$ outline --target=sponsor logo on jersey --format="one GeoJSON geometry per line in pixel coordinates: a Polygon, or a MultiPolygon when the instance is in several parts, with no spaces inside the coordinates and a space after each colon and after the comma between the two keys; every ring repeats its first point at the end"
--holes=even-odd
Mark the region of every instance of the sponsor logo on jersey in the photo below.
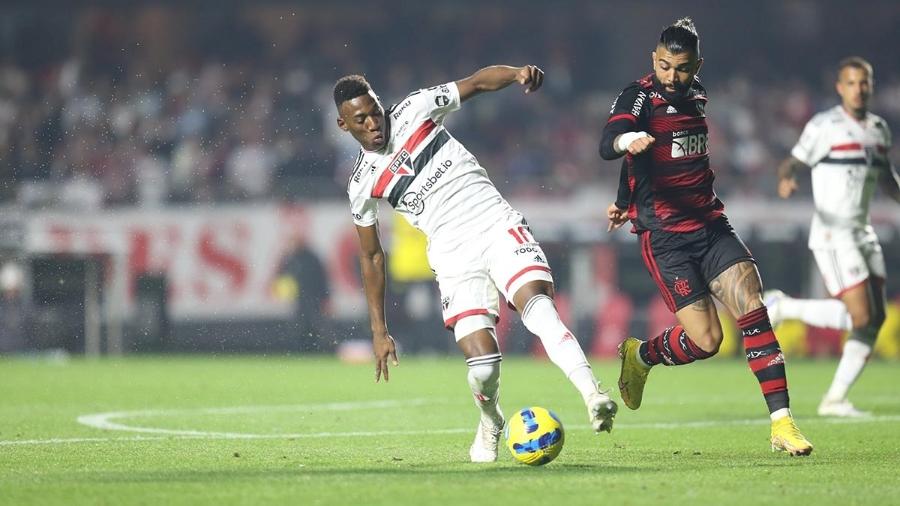
{"type": "Polygon", "coordinates": [[[643,106],[645,100],[647,96],[642,90],[637,95],[631,111],[631,114],[636,117],[640,116],[640,112],[643,106]]]}
{"type": "Polygon", "coordinates": [[[536,262],[545,264],[547,263],[546,260],[539,255],[537,255],[532,259],[536,262]]]}
{"type": "Polygon", "coordinates": [[[359,165],[354,172],[351,177],[353,182],[358,183],[359,183],[363,172],[365,168],[366,168],[364,164],[359,165]]]}
{"type": "Polygon", "coordinates": [[[673,135],[671,151],[671,157],[674,158],[704,154],[708,152],[708,133],[700,133],[691,135],[676,131],[673,135]]]}
{"type": "MultiPolygon", "coordinates": [[[[424,199],[436,186],[441,177],[448,171],[453,164],[452,160],[447,159],[440,163],[432,174],[424,178],[421,188],[417,191],[404,194],[400,201],[411,214],[420,215],[424,210],[425,204],[424,199]]],[[[419,175],[420,178],[425,175],[419,175]]]]}
{"type": "Polygon", "coordinates": [[[396,109],[392,114],[392,118],[396,120],[405,109],[411,104],[411,100],[406,100],[403,104],[396,108],[396,109]]]}
{"type": "Polygon", "coordinates": [[[441,298],[441,303],[443,310],[447,310],[449,308],[450,302],[450,297],[446,296],[441,298]]]}
{"type": "Polygon", "coordinates": [[[450,99],[448,96],[444,95],[439,95],[435,97],[435,102],[436,106],[440,107],[444,107],[450,103],[450,99]]]}
{"type": "Polygon", "coordinates": [[[517,255],[526,254],[537,253],[538,251],[537,249],[531,246],[522,246],[515,250],[515,254],[517,255]]]}

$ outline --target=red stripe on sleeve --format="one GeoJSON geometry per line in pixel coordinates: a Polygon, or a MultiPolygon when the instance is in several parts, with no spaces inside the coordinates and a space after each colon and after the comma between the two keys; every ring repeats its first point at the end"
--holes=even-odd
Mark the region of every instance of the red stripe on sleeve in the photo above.
{"type": "Polygon", "coordinates": [[[859,143],[848,143],[846,144],[834,145],[829,148],[833,151],[840,151],[861,150],[863,146],[859,143]]]}
{"type": "Polygon", "coordinates": [[[636,118],[632,115],[628,113],[621,113],[623,114],[618,114],[610,117],[607,123],[608,124],[622,119],[626,119],[632,121],[630,122],[636,123],[636,118]]]}

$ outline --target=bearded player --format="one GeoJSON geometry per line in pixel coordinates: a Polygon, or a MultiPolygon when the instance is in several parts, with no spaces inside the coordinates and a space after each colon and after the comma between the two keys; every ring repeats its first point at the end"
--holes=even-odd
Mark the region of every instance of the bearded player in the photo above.
{"type": "Polygon", "coordinates": [[[444,118],[476,94],[499,90],[517,82],[529,93],[540,89],[544,72],[532,65],[522,67],[495,66],[484,68],[465,79],[415,91],[386,111],[364,77],[354,75],[341,78],[333,88],[339,126],[362,145],[348,184],[352,216],[359,236],[361,269],[369,312],[376,363],[375,379],[389,379],[388,361],[397,366],[396,347],[384,315],[385,261],[377,226],[377,201],[384,200],[428,237],[427,254],[441,291],[444,324],[453,331],[468,365],[468,382],[482,415],[469,453],[472,462],[491,462],[497,459],[499,437],[506,421],[498,404],[501,356],[494,329],[499,313],[498,289],[518,311],[526,328],[540,338],[552,362],[560,368],[583,397],[594,430],[610,432],[618,406],[600,389],[577,339],[561,320],[553,301],[554,287],[546,257],[523,217],[501,196],[473,155],[443,127],[444,118]]]}
{"type": "Polygon", "coordinates": [[[647,375],[655,365],[680,366],[716,355],[723,336],[713,296],[734,315],[741,330],[749,364],[759,382],[771,417],[771,448],[795,455],[808,455],[814,448],[797,428],[790,411],[784,359],[761,298],[761,282],[753,257],[729,224],[722,204],[713,190],[714,177],[708,154],[708,129],[704,113],[708,95],[696,77],[704,60],[700,56],[698,33],[689,17],[664,28],[651,58],[654,72],[628,85],[614,103],[601,139],[600,154],[607,161],[625,156],[617,200],[607,208],[610,231],[630,220],[638,237],[644,262],[678,324],[644,341],[630,336],[618,347],[622,362],[619,385],[624,403],[633,410],[640,407],[647,375]]]}
{"type": "Polygon", "coordinates": [[[815,208],[810,230],[809,245],[832,299],[816,300],[791,298],[776,290],[766,292],[765,300],[774,319],[798,319],[815,326],[850,330],[832,383],[818,407],[818,414],[824,416],[859,417],[869,414],[856,409],[848,399],[848,392],[863,370],[871,354],[879,331],[885,320],[885,291],[886,267],[883,252],[870,221],[869,208],[876,184],[895,201],[900,202],[900,181],[887,156],[892,141],[887,122],[867,110],[874,83],[873,69],[870,63],[860,57],[851,57],[839,62],[836,89],[842,103],[816,115],[808,122],[790,156],[779,167],[779,196],[789,198],[798,187],[796,173],[810,170],[815,208]]]}

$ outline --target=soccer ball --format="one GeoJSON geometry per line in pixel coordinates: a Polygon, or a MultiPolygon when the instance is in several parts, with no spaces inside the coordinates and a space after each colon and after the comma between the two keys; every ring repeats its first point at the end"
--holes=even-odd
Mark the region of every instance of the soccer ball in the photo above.
{"type": "Polygon", "coordinates": [[[508,420],[505,430],[505,437],[508,448],[516,460],[525,464],[534,466],[543,465],[550,462],[556,458],[562,450],[564,442],[564,430],[560,419],[552,412],[544,408],[535,406],[526,408],[520,410],[508,420]]]}

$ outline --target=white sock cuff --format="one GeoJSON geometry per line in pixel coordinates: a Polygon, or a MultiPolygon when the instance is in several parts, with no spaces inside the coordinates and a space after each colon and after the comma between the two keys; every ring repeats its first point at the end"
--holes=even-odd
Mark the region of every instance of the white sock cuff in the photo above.
{"type": "Polygon", "coordinates": [[[478,366],[487,365],[499,364],[502,360],[502,354],[498,352],[498,353],[484,355],[467,359],[466,362],[470,368],[478,366]]]}
{"type": "Polygon", "coordinates": [[[527,319],[531,311],[535,304],[539,304],[543,301],[549,302],[555,308],[552,298],[548,296],[543,294],[539,294],[531,298],[525,305],[521,312],[521,317],[523,321],[527,319]]]}
{"type": "Polygon", "coordinates": [[[873,351],[873,346],[866,342],[856,339],[851,338],[846,341],[843,348],[843,354],[851,354],[855,356],[860,356],[867,357],[873,351]]]}

